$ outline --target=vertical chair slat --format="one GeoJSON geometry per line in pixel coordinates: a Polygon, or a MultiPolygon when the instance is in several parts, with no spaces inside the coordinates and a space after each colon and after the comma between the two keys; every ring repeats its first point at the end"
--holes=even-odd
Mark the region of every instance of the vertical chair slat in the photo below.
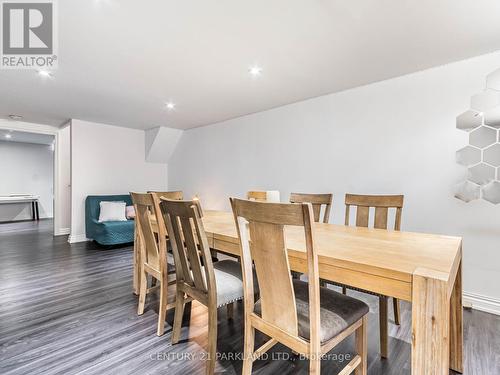
{"type": "Polygon", "coordinates": [[[388,208],[386,207],[376,207],[375,210],[374,228],[381,229],[387,229],[388,213],[388,208]]]}
{"type": "Polygon", "coordinates": [[[356,212],[356,226],[361,227],[368,227],[369,221],[369,207],[362,206],[358,206],[356,212]]]}
{"type": "Polygon", "coordinates": [[[401,227],[402,209],[402,207],[398,207],[396,210],[395,224],[394,229],[394,230],[399,231],[401,227]]]}
{"type": "Polygon", "coordinates": [[[190,285],[194,285],[192,274],[190,271],[190,266],[186,254],[183,237],[178,217],[172,217],[169,215],[163,215],[166,216],[167,227],[167,231],[170,233],[173,233],[174,240],[171,244],[173,249],[174,259],[175,265],[176,263],[177,278],[185,282],[190,285]]]}
{"type": "Polygon", "coordinates": [[[262,308],[262,317],[283,330],[293,335],[297,335],[298,326],[295,299],[290,273],[287,251],[285,244],[284,229],[283,225],[272,224],[252,221],[249,225],[251,241],[250,247],[259,283],[262,308]]]}
{"type": "Polygon", "coordinates": [[[345,215],[345,225],[348,226],[350,225],[350,205],[348,204],[346,204],[345,215]]]}
{"type": "MultiPolygon", "coordinates": [[[[200,216],[201,210],[200,211],[201,206],[198,201],[194,209],[198,210],[198,216],[193,217],[193,233],[197,242],[198,247],[199,247],[202,260],[205,265],[209,263],[212,264],[212,256],[206,235],[203,235],[205,232],[202,220],[200,219],[201,215],[200,216]]],[[[204,272],[205,280],[209,280],[210,275],[209,272],[208,267],[204,267],[204,272]]]]}
{"type": "Polygon", "coordinates": [[[198,247],[195,239],[193,233],[193,228],[191,224],[191,220],[189,218],[181,217],[180,220],[182,227],[184,238],[186,245],[186,251],[193,276],[194,284],[197,289],[205,291],[207,290],[207,286],[201,267],[200,257],[198,251],[198,247]]]}

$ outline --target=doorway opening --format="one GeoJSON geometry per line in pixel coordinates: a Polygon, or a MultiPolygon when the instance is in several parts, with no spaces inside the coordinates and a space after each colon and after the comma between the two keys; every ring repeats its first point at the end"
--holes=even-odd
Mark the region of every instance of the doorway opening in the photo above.
{"type": "Polygon", "coordinates": [[[6,129],[0,129],[0,174],[1,178],[0,189],[0,231],[21,231],[35,228],[39,225],[54,227],[56,190],[56,134],[48,134],[6,129]]]}

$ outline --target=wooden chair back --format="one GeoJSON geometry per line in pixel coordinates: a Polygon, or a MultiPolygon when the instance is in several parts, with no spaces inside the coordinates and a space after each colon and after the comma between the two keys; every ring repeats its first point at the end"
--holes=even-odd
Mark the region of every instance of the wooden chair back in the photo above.
{"type": "Polygon", "coordinates": [[[159,198],[162,197],[173,200],[182,200],[183,198],[183,192],[181,191],[168,191],[164,192],[158,191],[149,191],[147,192],[155,195],[159,198]]]}
{"type": "Polygon", "coordinates": [[[404,195],[366,195],[346,194],[345,199],[346,210],[345,215],[345,225],[349,225],[350,221],[350,206],[356,206],[356,226],[361,227],[369,227],[369,222],[370,208],[375,208],[374,224],[374,228],[381,229],[388,229],[388,217],[389,209],[391,208],[396,209],[394,225],[394,230],[400,230],[401,226],[401,218],[404,199],[404,195]]]}
{"type": "Polygon", "coordinates": [[[295,204],[269,203],[257,202],[232,198],[231,203],[240,240],[243,275],[245,306],[246,311],[253,312],[254,300],[252,264],[254,264],[259,286],[261,306],[261,317],[265,323],[269,324],[293,336],[298,336],[298,322],[295,299],[288,258],[285,234],[285,226],[299,226],[304,228],[308,263],[309,289],[311,328],[311,341],[318,332],[319,324],[319,282],[318,261],[313,242],[313,216],[311,203],[295,204]]]}
{"type": "Polygon", "coordinates": [[[267,192],[265,191],[248,191],[247,194],[247,199],[249,200],[261,202],[266,202],[267,200],[267,192]]]}
{"type": "Polygon", "coordinates": [[[208,298],[216,298],[216,290],[215,277],[209,245],[199,212],[198,205],[195,201],[185,201],[173,200],[161,198],[160,206],[166,227],[169,234],[174,257],[177,283],[181,282],[184,288],[188,289],[191,295],[193,295],[205,304],[208,298]]]}
{"type": "Polygon", "coordinates": [[[333,194],[318,194],[296,193],[291,193],[290,198],[290,203],[311,203],[313,208],[314,220],[315,222],[319,222],[328,223],[329,221],[332,202],[333,198],[333,194]],[[323,217],[321,220],[321,210],[323,205],[325,207],[323,217]]]}
{"type": "Polygon", "coordinates": [[[148,193],[138,193],[130,192],[136,214],[136,226],[142,246],[140,246],[141,256],[141,261],[161,273],[166,272],[166,247],[160,245],[161,236],[156,237],[154,233],[151,221],[151,216],[156,216],[154,199],[152,195],[148,193]]]}
{"type": "Polygon", "coordinates": [[[162,245],[164,240],[166,246],[166,238],[168,234],[166,230],[166,227],[160,207],[160,201],[161,197],[173,200],[183,200],[183,192],[181,191],[159,192],[157,191],[149,191],[153,198],[156,216],[158,224],[157,228],[159,237],[161,237],[162,245]]]}

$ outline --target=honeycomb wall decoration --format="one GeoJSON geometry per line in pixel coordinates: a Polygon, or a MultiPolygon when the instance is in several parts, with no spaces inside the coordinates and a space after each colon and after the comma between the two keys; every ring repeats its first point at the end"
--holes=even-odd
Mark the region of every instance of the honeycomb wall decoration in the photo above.
{"type": "Polygon", "coordinates": [[[470,108],[456,118],[456,128],[469,133],[469,144],[456,152],[456,162],[467,168],[467,178],[455,187],[455,197],[465,202],[482,199],[494,204],[500,204],[500,101],[500,68],[487,76],[486,81],[486,87],[482,92],[472,96],[470,108]]]}

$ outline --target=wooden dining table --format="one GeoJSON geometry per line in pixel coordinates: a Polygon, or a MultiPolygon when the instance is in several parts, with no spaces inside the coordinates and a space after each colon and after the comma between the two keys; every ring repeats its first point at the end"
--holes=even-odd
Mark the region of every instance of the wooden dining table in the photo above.
{"type": "MultiPolygon", "coordinates": [[[[449,368],[458,372],[463,372],[462,268],[462,241],[460,237],[365,228],[331,224],[315,223],[315,247],[318,254],[320,278],[407,301],[412,302],[412,330],[411,371],[413,375],[441,375],[449,373],[449,368]]],[[[210,246],[217,251],[236,256],[240,254],[239,242],[232,213],[221,211],[204,211],[203,222],[210,246]]],[[[286,227],[286,240],[291,270],[304,273],[308,272],[303,229],[298,227],[286,227]]],[[[138,264],[135,268],[134,287],[137,287],[138,273],[138,264]]],[[[136,259],[138,250],[135,245],[136,259]]]]}

